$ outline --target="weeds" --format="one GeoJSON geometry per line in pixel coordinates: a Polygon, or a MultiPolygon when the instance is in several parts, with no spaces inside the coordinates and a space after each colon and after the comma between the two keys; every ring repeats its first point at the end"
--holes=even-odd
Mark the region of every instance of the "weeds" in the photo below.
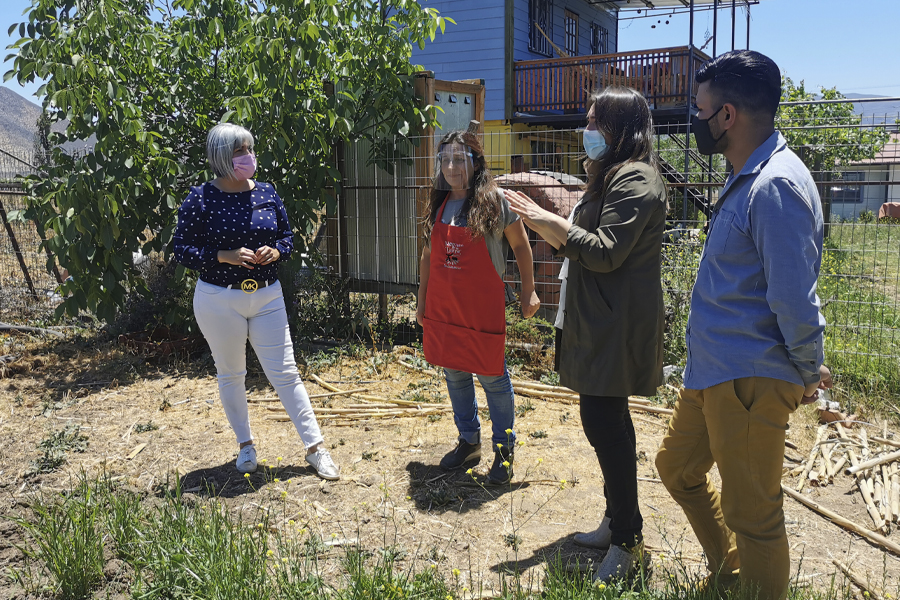
{"type": "Polygon", "coordinates": [[[31,505],[31,519],[14,519],[27,533],[26,546],[22,549],[27,559],[24,571],[19,573],[19,580],[26,584],[35,583],[41,579],[32,562],[37,561],[37,571],[42,571],[49,577],[53,591],[65,600],[87,598],[103,579],[103,543],[100,527],[100,505],[98,497],[103,487],[96,482],[89,482],[83,478],[75,488],[62,498],[38,497],[31,505]]]}
{"type": "Polygon", "coordinates": [[[559,373],[555,371],[544,372],[540,377],[540,382],[547,385],[558,386],[560,385],[559,373]]]}
{"type": "Polygon", "coordinates": [[[79,425],[69,424],[62,430],[53,432],[38,445],[42,452],[36,460],[32,462],[29,468],[25,473],[25,477],[30,477],[42,473],[48,473],[54,471],[67,462],[67,451],[82,453],[87,449],[88,437],[81,433],[79,425]]]}
{"type": "Polygon", "coordinates": [[[151,421],[146,422],[148,423],[139,423],[135,425],[134,432],[138,434],[158,430],[160,427],[151,421]]]}
{"type": "Polygon", "coordinates": [[[534,411],[536,407],[528,397],[523,402],[519,403],[515,408],[515,416],[519,418],[523,417],[530,412],[534,411]]]}
{"type": "MultiPolygon", "coordinates": [[[[24,566],[11,573],[30,595],[44,597],[48,591],[61,600],[103,597],[105,554],[126,562],[123,576],[132,599],[202,598],[206,600],[356,600],[459,599],[470,595],[458,565],[438,569],[438,563],[446,563],[445,551],[435,545],[422,549],[421,557],[431,564],[418,567],[414,556],[394,539],[374,553],[353,545],[343,556],[340,575],[323,563],[338,558],[319,535],[291,521],[277,523],[265,509],[233,511],[215,499],[190,501],[181,495],[180,480],[168,485],[156,503],[147,503],[138,495],[122,489],[106,478],[88,479],[83,475],[67,493],[34,498],[28,516],[13,520],[24,530],[24,566]]],[[[679,561],[658,565],[653,587],[644,572],[635,585],[592,585],[588,571],[552,555],[548,557],[539,594],[513,565],[502,570],[512,577],[501,581],[501,596],[507,600],[618,600],[710,600],[712,596],[701,591],[699,576],[679,561]]],[[[821,578],[820,589],[802,588],[795,577],[788,597],[792,600],[850,600],[854,591],[842,577],[821,578]]],[[[567,486],[562,481],[528,517],[511,521],[511,528],[499,537],[503,545],[517,554],[523,547],[521,528],[567,486]]],[[[425,492],[437,507],[457,499],[443,482],[425,492]]],[[[469,585],[477,584],[480,578],[469,565],[469,585]]],[[[512,518],[514,498],[511,492],[510,513],[512,518]]]]}

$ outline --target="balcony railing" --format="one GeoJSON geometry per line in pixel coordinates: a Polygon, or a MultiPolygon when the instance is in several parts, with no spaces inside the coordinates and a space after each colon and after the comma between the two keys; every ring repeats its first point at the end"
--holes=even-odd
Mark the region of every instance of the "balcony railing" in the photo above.
{"type": "Polygon", "coordinates": [[[514,62],[514,111],[521,113],[584,113],[590,93],[611,86],[623,86],[638,90],[646,97],[652,108],[686,106],[689,101],[689,84],[699,66],[710,58],[697,49],[687,46],[646,51],[514,62]]]}

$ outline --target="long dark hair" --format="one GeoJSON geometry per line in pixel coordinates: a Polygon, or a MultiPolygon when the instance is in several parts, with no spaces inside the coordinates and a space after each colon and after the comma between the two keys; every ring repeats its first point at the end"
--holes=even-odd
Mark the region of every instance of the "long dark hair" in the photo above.
{"type": "Polygon", "coordinates": [[[635,162],[647,162],[659,172],[658,160],[653,148],[653,130],[651,113],[646,100],[640,93],[630,88],[618,87],[609,87],[591,97],[597,129],[611,138],[609,148],[603,156],[596,160],[588,160],[586,166],[588,177],[586,192],[592,196],[599,196],[604,193],[613,177],[625,164],[635,162]]]}
{"type": "MultiPolygon", "coordinates": [[[[487,167],[481,144],[476,134],[468,131],[459,130],[449,132],[439,141],[438,150],[446,144],[458,144],[468,147],[472,154],[474,182],[460,213],[466,216],[469,233],[474,238],[481,236],[498,235],[502,232],[501,211],[501,194],[487,167]]],[[[431,188],[429,214],[424,227],[425,235],[429,240],[441,206],[448,193],[449,186],[444,178],[442,171],[438,170],[438,179],[431,188]]]]}

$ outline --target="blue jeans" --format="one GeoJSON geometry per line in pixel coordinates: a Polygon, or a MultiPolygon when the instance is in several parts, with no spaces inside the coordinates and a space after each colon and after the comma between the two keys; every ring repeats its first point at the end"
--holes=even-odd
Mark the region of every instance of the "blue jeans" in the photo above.
{"type": "MultiPolygon", "coordinates": [[[[499,443],[506,447],[513,448],[515,441],[515,432],[507,434],[506,429],[512,430],[515,416],[514,394],[508,371],[504,368],[504,374],[500,376],[477,375],[486,395],[492,427],[492,448],[499,443]]],[[[470,373],[444,368],[449,397],[454,411],[454,419],[458,429],[460,439],[471,444],[480,443],[481,429],[474,387],[473,375],[470,373]]]]}

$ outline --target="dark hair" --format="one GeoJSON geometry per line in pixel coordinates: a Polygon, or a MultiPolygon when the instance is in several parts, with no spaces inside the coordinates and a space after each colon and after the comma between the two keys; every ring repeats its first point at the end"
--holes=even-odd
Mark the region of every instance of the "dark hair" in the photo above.
{"type": "MultiPolygon", "coordinates": [[[[450,132],[443,137],[438,145],[438,149],[447,144],[458,144],[468,147],[472,154],[474,177],[474,184],[461,210],[461,214],[466,216],[467,228],[473,238],[490,235],[498,235],[502,232],[501,211],[501,202],[502,195],[487,167],[481,144],[476,134],[468,131],[458,130],[450,132]]],[[[449,192],[449,186],[444,178],[442,170],[438,169],[437,180],[431,189],[429,213],[424,228],[426,238],[430,240],[431,233],[436,220],[439,209],[449,192]]]]}
{"type": "Polygon", "coordinates": [[[721,55],[704,63],[696,73],[697,84],[709,82],[709,91],[719,105],[729,103],[740,109],[774,118],[782,96],[782,82],[780,70],[773,60],[758,52],[747,50],[735,50],[721,55]]]}
{"type": "Polygon", "coordinates": [[[638,92],[630,88],[618,87],[610,87],[591,97],[597,129],[611,138],[611,142],[606,153],[597,160],[587,162],[586,169],[588,175],[587,194],[603,193],[614,176],[624,164],[635,162],[646,162],[659,171],[658,161],[653,149],[653,127],[651,114],[646,99],[638,92]]]}

